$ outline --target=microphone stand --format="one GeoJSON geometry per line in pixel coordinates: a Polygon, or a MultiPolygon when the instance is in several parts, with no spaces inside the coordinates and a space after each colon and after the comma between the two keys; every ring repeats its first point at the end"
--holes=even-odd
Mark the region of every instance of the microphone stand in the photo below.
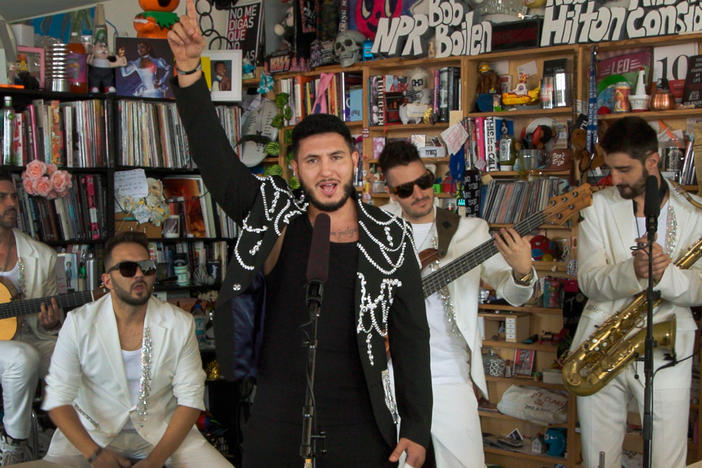
{"type": "Polygon", "coordinates": [[[306,303],[312,326],[312,336],[308,336],[305,344],[307,348],[307,359],[306,374],[307,380],[305,402],[302,410],[303,414],[302,437],[300,448],[300,454],[304,461],[304,468],[312,468],[316,466],[316,442],[325,438],[325,433],[313,434],[313,429],[316,433],[315,422],[315,409],[314,386],[316,360],[318,325],[318,319],[320,314],[323,292],[323,283],[318,280],[310,280],[306,286],[306,303]]]}
{"type": "Polygon", "coordinates": [[[646,216],[646,222],[647,226],[648,268],[647,305],[646,336],[645,340],[644,363],[644,374],[645,380],[644,395],[643,438],[643,454],[644,468],[652,468],[653,398],[653,352],[655,344],[653,333],[653,303],[657,295],[653,290],[654,282],[652,273],[653,253],[653,245],[657,228],[657,216],[646,216]]]}

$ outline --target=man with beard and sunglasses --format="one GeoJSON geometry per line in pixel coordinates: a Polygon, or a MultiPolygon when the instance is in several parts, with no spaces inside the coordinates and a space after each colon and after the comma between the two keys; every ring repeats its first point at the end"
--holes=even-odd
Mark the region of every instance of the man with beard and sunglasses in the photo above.
{"type": "MultiPolygon", "coordinates": [[[[659,292],[664,302],[654,310],[654,323],[676,318],[675,350],[678,362],[666,360],[663,350],[654,350],[654,371],[667,363],[672,365],[656,373],[654,381],[652,467],[674,468],[686,466],[688,423],[692,361],[688,358],[692,354],[696,327],[689,307],[702,304],[702,262],[698,261],[688,269],[680,269],[672,262],[685,254],[702,235],[702,212],[680,194],[661,176],[657,134],[644,119],[637,117],[625,117],[612,123],[600,141],[614,186],[594,193],[592,205],[581,212],[584,219],[579,225],[578,246],[578,285],[589,300],[580,319],[570,350],[576,349],[608,318],[628,305],[636,295],[646,290],[648,283],[648,254],[646,220],[644,209],[646,179],[650,174],[658,180],[660,205],[656,240],[653,246],[653,269],[654,291],[659,292]]],[[[599,454],[604,451],[606,467],[621,467],[622,445],[626,431],[628,402],[634,399],[643,418],[644,404],[643,362],[633,359],[607,384],[593,395],[577,398],[584,466],[590,468],[599,466],[599,454]]]]}
{"type": "Polygon", "coordinates": [[[415,146],[409,142],[400,141],[387,144],[378,158],[392,202],[383,208],[406,219],[412,225],[417,252],[437,248],[440,259],[425,268],[426,274],[443,266],[492,238],[499,252],[479,266],[450,283],[445,289],[426,298],[425,303],[430,332],[432,388],[434,396],[431,433],[434,456],[437,468],[482,468],[484,464],[483,446],[476,392],[487,397],[487,388],[481,356],[481,338],[477,321],[480,283],[482,279],[494,288],[498,297],[506,299],[512,305],[521,305],[531,297],[536,276],[532,263],[530,242],[511,228],[502,229],[492,237],[486,222],[478,218],[459,217],[456,213],[434,206],[434,176],[424,165],[415,146]]]}
{"type": "Polygon", "coordinates": [[[194,331],[193,316],[173,305],[152,296],[156,270],[155,262],[149,258],[148,241],[144,234],[136,232],[120,232],[106,242],[102,280],[108,294],[69,313],[60,332],[51,362],[43,405],[58,428],[53,435],[45,460],[74,467],[215,467],[232,467],[230,463],[206,441],[194,425],[204,407],[203,401],[205,376],[194,331]]]}
{"type": "Polygon", "coordinates": [[[281,177],[256,177],[239,161],[219,123],[200,69],[200,55],[205,43],[199,29],[193,0],[187,0],[187,12],[167,35],[179,73],[174,86],[180,116],[188,137],[189,147],[208,188],[222,208],[242,226],[217,304],[215,327],[218,360],[223,377],[230,379],[256,378],[256,397],[244,435],[243,468],[301,466],[302,408],[305,402],[307,351],[303,346],[310,319],[305,302],[305,273],[313,230],[318,215],[325,212],[330,218],[328,273],[319,319],[314,388],[316,432],[326,436],[316,447],[316,467],[395,467],[402,452],[407,452],[407,462],[416,468],[422,466],[430,436],[431,388],[429,369],[429,335],[423,304],[418,264],[412,249],[410,225],[372,206],[362,203],[351,182],[358,159],[348,127],[338,118],[324,114],[306,116],[292,131],[292,167],[304,190],[294,195],[281,177]],[[240,305],[259,273],[265,282],[265,308],[263,316],[240,305]],[[394,360],[397,401],[393,396],[385,351],[385,336],[389,336],[389,346],[394,360]],[[396,424],[400,419],[399,440],[396,424]]]}
{"type": "MultiPolygon", "coordinates": [[[[56,340],[56,334],[62,318],[61,312],[54,298],[50,303],[42,304],[37,312],[22,316],[18,323],[18,328],[12,340],[0,341],[0,380],[3,398],[3,433],[0,437],[1,465],[5,466],[32,460],[32,454],[27,442],[30,433],[32,404],[38,380],[46,375],[56,340]]],[[[11,288],[15,290],[14,298],[31,299],[56,295],[58,291],[55,276],[56,252],[48,246],[31,238],[16,228],[19,211],[19,203],[15,186],[9,174],[2,172],[0,178],[0,278],[7,293],[11,288]]]]}

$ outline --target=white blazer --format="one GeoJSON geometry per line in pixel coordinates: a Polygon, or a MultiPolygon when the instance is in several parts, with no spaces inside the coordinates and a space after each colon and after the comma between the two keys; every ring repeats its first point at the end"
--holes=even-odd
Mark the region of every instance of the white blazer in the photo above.
{"type": "MultiPolygon", "coordinates": [[[[56,282],[55,269],[57,256],[55,250],[43,243],[36,241],[18,229],[13,229],[16,243],[18,256],[24,265],[24,298],[37,298],[56,295],[58,291],[56,282]]],[[[38,325],[38,309],[36,314],[31,314],[23,317],[27,322],[35,336],[40,339],[55,339],[57,331],[47,331],[38,325]]]]}
{"type": "Polygon", "coordinates": [[[147,415],[143,422],[130,401],[111,295],[107,295],[69,313],[59,335],[46,382],[46,393],[42,408],[47,411],[60,406],[73,405],[83,425],[97,444],[105,446],[118,435],[129,417],[141,438],[155,445],[160,440],[177,406],[181,405],[202,410],[205,376],[194,331],[193,317],[181,309],[153,297],[149,300],[144,326],[150,329],[152,347],[150,392],[147,399],[147,415]]]}
{"type": "MultiPolygon", "coordinates": [[[[634,274],[633,259],[630,248],[638,236],[633,209],[632,201],[623,199],[615,188],[611,187],[593,194],[593,204],[581,212],[585,220],[579,224],[578,249],[578,283],[580,288],[589,299],[580,319],[571,347],[571,351],[577,348],[604,320],[630,303],[633,296],[646,290],[647,280],[638,280],[634,274]]],[[[660,292],[664,303],[654,311],[654,324],[668,319],[674,315],[676,319],[678,332],[689,332],[697,328],[689,307],[702,304],[702,260],[698,260],[690,269],[680,269],[671,263],[654,289],[660,292]]],[[[674,262],[687,251],[702,235],[702,211],[685,200],[669,185],[669,203],[672,207],[675,223],[667,234],[672,245],[671,257],[674,262]]],[[[679,359],[686,356],[687,351],[679,341],[676,347],[679,359]]]]}
{"type": "MultiPolygon", "coordinates": [[[[456,323],[470,351],[470,373],[471,379],[486,398],[488,393],[481,353],[482,340],[478,323],[478,312],[480,280],[484,280],[495,289],[497,297],[504,298],[512,305],[519,306],[528,301],[533,292],[533,285],[537,279],[535,269],[533,278],[529,285],[519,285],[514,281],[511,268],[499,253],[487,260],[477,267],[458,278],[447,286],[452,300],[456,317],[456,323]]],[[[439,262],[440,268],[492,238],[487,223],[481,218],[461,216],[457,230],[450,243],[446,254],[439,262]]],[[[381,207],[387,211],[399,216],[402,208],[396,203],[391,203],[381,207]]]]}

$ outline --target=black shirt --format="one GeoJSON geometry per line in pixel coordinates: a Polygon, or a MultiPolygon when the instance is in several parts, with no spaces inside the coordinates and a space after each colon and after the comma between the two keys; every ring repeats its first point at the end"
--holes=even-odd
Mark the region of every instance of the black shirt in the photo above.
{"type": "MultiPolygon", "coordinates": [[[[301,422],[305,393],[305,370],[308,350],[303,346],[305,336],[300,325],[310,321],[305,303],[305,273],[312,235],[312,227],[307,216],[300,216],[293,220],[287,229],[277,264],[266,278],[266,311],[262,346],[258,372],[258,384],[253,413],[279,420],[291,422],[301,422]]],[[[355,285],[358,260],[358,248],[356,243],[330,243],[329,277],[324,286],[324,293],[318,328],[318,342],[315,385],[317,423],[326,426],[372,421],[373,415],[361,364],[356,338],[355,285]]],[[[311,336],[312,325],[305,328],[311,336]]]]}

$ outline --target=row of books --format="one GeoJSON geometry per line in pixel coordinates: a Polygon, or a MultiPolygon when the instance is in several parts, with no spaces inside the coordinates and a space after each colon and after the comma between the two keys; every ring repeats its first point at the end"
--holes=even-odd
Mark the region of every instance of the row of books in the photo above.
{"type": "MultiPolygon", "coordinates": [[[[500,139],[502,138],[503,130],[506,129],[508,135],[514,135],[514,125],[512,120],[501,117],[490,116],[488,117],[473,117],[464,119],[463,124],[469,136],[465,144],[466,152],[467,165],[471,167],[476,167],[487,172],[500,170],[500,139]]],[[[513,160],[508,163],[513,165],[513,160]]],[[[507,161],[502,161],[503,164],[507,161]]]]}
{"type": "Polygon", "coordinates": [[[484,187],[481,196],[480,211],[481,217],[489,223],[516,223],[535,213],[542,211],[547,207],[547,202],[552,197],[567,192],[569,186],[566,179],[555,177],[546,177],[528,181],[524,180],[494,180],[484,187]]]}
{"type": "Polygon", "coordinates": [[[3,153],[3,165],[23,166],[35,159],[60,166],[77,167],[103,167],[109,164],[110,159],[105,135],[106,115],[104,102],[100,100],[88,100],[65,102],[37,99],[30,102],[22,112],[17,112],[12,122],[13,136],[10,153],[3,153]]]}
{"type": "Polygon", "coordinates": [[[363,81],[361,72],[342,72],[340,73],[323,73],[318,77],[310,77],[299,75],[292,78],[281,79],[279,85],[280,91],[289,95],[289,101],[292,111],[292,117],[285,125],[294,125],[307,115],[317,113],[326,113],[335,115],[345,122],[362,121],[362,106],[363,96],[362,85],[363,81]]]}
{"type": "Polygon", "coordinates": [[[162,181],[164,190],[164,196],[169,200],[170,214],[179,216],[180,220],[179,234],[184,237],[207,238],[223,237],[234,238],[237,234],[237,226],[212,199],[210,192],[206,188],[200,175],[179,175],[164,177],[162,181]]]}
{"type": "Polygon", "coordinates": [[[135,166],[173,168],[188,168],[192,167],[186,136],[178,115],[175,103],[159,102],[149,102],[134,100],[119,100],[118,104],[119,122],[119,137],[118,146],[120,150],[118,154],[117,164],[124,166],[135,166]]]}
{"type": "Polygon", "coordinates": [[[411,78],[407,76],[396,74],[374,75],[369,78],[369,114],[371,126],[379,126],[400,124],[404,121],[401,115],[401,106],[407,103],[425,104],[426,108],[431,108],[438,122],[449,122],[449,114],[451,110],[457,110],[461,108],[461,90],[460,67],[443,67],[434,70],[430,77],[431,83],[424,83],[425,77],[416,76],[411,78]]]}
{"type": "Polygon", "coordinates": [[[159,283],[167,284],[175,281],[176,273],[174,268],[176,258],[184,258],[191,274],[191,284],[200,285],[215,285],[222,281],[222,266],[226,267],[228,259],[228,245],[226,241],[215,241],[207,242],[203,241],[170,243],[158,241],[153,241],[148,243],[150,256],[159,266],[158,279],[159,283]]]}
{"type": "Polygon", "coordinates": [[[223,105],[215,105],[216,112],[229,141],[232,147],[238,155],[242,154],[239,142],[242,136],[241,132],[242,124],[242,110],[239,106],[223,105]]]}
{"type": "Polygon", "coordinates": [[[72,176],[73,185],[69,190],[66,196],[50,200],[44,197],[28,195],[24,189],[21,178],[17,173],[12,176],[17,191],[20,207],[18,218],[18,227],[34,238],[50,241],[79,240],[78,241],[101,239],[107,237],[106,206],[106,191],[105,182],[102,176],[97,174],[81,174],[72,176]]]}

